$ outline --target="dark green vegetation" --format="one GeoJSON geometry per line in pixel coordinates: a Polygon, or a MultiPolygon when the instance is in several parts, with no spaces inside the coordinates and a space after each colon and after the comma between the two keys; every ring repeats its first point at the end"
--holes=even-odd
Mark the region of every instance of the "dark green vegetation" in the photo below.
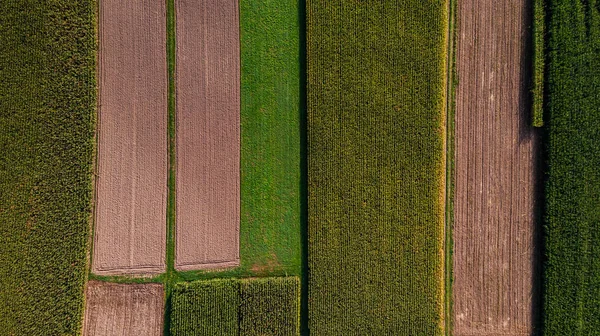
{"type": "Polygon", "coordinates": [[[223,272],[192,271],[179,273],[180,278],[186,280],[220,277],[234,277],[274,275],[299,275],[301,271],[301,196],[300,61],[300,29],[298,0],[262,0],[259,7],[252,0],[241,0],[240,4],[241,50],[241,186],[240,268],[223,272]]]}
{"type": "Polygon", "coordinates": [[[308,104],[309,271],[309,323],[311,335],[444,335],[445,278],[444,233],[446,66],[448,19],[448,1],[357,1],[308,0],[307,5],[308,104]]]}
{"type": "Polygon", "coordinates": [[[533,0],[533,12],[534,16],[533,21],[533,40],[534,44],[533,53],[533,88],[532,97],[533,101],[532,112],[532,125],[535,127],[542,127],[544,123],[543,116],[544,81],[545,63],[545,40],[546,30],[545,23],[546,18],[545,11],[545,0],[533,0]]]}
{"type": "Polygon", "coordinates": [[[549,19],[548,32],[547,113],[548,140],[547,144],[548,166],[546,189],[546,246],[544,324],[544,335],[598,335],[600,322],[600,121],[600,3],[596,1],[581,1],[553,0],[547,2],[549,19]]]}
{"type": "Polygon", "coordinates": [[[220,336],[239,335],[246,336],[257,335],[288,336],[299,335],[299,322],[300,286],[298,278],[293,277],[285,278],[271,278],[240,280],[228,279],[218,279],[177,284],[174,288],[172,293],[171,336],[220,336]]]}
{"type": "Polygon", "coordinates": [[[0,1],[0,270],[0,334],[5,335],[74,335],[80,333],[83,308],[83,288],[87,269],[86,256],[90,229],[95,115],[95,0],[24,1],[0,1]]]}

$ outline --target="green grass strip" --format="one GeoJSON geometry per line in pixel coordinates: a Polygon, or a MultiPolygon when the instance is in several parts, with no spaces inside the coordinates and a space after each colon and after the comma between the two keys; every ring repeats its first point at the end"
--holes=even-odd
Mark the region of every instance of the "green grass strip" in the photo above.
{"type": "Polygon", "coordinates": [[[533,98],[532,117],[532,125],[535,127],[542,127],[544,123],[543,116],[544,81],[545,65],[545,36],[546,32],[545,23],[546,18],[545,13],[545,0],[534,0],[533,7],[534,16],[533,21],[533,39],[534,43],[533,56],[533,87],[532,94],[533,98]]]}
{"type": "Polygon", "coordinates": [[[0,330],[3,335],[75,335],[80,334],[84,302],[83,290],[87,272],[87,261],[92,203],[93,160],[96,113],[96,33],[96,2],[89,0],[56,0],[52,1],[0,1],[0,108],[0,303],[0,330]]]}
{"type": "Polygon", "coordinates": [[[545,247],[546,253],[543,320],[543,335],[598,335],[600,322],[600,168],[600,79],[600,3],[596,1],[581,1],[553,0],[547,2],[549,22],[547,89],[547,158],[546,207],[545,220],[546,228],[545,247]]]}
{"type": "Polygon", "coordinates": [[[311,335],[443,335],[445,331],[445,236],[444,232],[445,200],[446,75],[448,20],[448,1],[342,1],[308,0],[307,5],[308,101],[309,275],[309,322],[311,335]]]}

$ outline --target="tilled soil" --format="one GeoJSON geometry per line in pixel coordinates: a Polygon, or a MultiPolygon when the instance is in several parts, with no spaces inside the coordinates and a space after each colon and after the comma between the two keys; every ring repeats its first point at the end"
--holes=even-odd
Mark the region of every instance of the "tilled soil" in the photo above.
{"type": "Polygon", "coordinates": [[[535,219],[535,197],[536,183],[535,174],[538,146],[538,137],[529,122],[528,72],[526,55],[527,3],[522,1],[465,0],[458,3],[458,34],[457,64],[459,80],[457,91],[456,130],[456,171],[454,245],[454,280],[453,289],[454,335],[532,335],[536,313],[534,298],[535,219]]]}
{"type": "Polygon", "coordinates": [[[167,91],[166,38],[166,10],[164,1],[136,0],[101,0],[100,5],[99,28],[99,85],[98,162],[96,188],[97,199],[92,269],[93,273],[105,275],[138,273],[147,274],[158,273],[165,270],[167,173],[167,91]]]}
{"type": "Polygon", "coordinates": [[[176,0],[177,28],[177,70],[176,74],[177,104],[177,172],[176,194],[177,199],[176,230],[176,269],[186,270],[232,266],[239,264],[240,160],[240,68],[238,0],[176,0]]]}
{"type": "Polygon", "coordinates": [[[127,336],[131,335],[158,336],[163,334],[164,306],[164,292],[162,284],[119,284],[89,281],[87,285],[85,317],[84,322],[84,336],[127,336]]]}

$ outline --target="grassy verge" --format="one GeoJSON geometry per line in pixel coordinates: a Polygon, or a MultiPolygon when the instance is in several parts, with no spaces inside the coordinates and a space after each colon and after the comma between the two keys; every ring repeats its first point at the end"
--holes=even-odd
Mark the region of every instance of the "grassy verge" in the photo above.
{"type": "Polygon", "coordinates": [[[271,278],[242,280],[226,279],[217,279],[187,283],[182,283],[175,285],[172,296],[171,335],[176,336],[187,335],[208,336],[259,335],[290,336],[299,335],[300,282],[296,276],[285,278],[271,278]]]}
{"type": "Polygon", "coordinates": [[[95,51],[95,1],[79,0],[57,0],[53,1],[4,1],[0,3],[0,83],[0,208],[0,303],[0,329],[4,335],[75,335],[80,333],[83,308],[83,289],[86,276],[89,231],[91,215],[95,115],[96,105],[95,51]]]}
{"type": "Polygon", "coordinates": [[[307,18],[308,92],[309,284],[309,321],[311,335],[441,335],[445,332],[444,216],[445,212],[445,115],[448,6],[447,1],[382,1],[374,2],[309,0],[307,18]]]}
{"type": "Polygon", "coordinates": [[[600,86],[600,4],[596,1],[580,1],[552,0],[547,3],[548,15],[548,53],[546,126],[547,130],[547,157],[548,167],[546,185],[545,244],[546,256],[544,292],[543,335],[597,335],[600,321],[600,169],[600,96],[597,91],[600,86]]]}
{"type": "Polygon", "coordinates": [[[543,116],[544,79],[545,67],[545,37],[546,31],[545,22],[546,18],[545,13],[545,0],[533,0],[533,12],[534,16],[533,21],[533,39],[534,43],[533,64],[533,90],[532,94],[533,98],[532,117],[532,123],[534,127],[542,127],[544,123],[543,116]]]}
{"type": "Polygon", "coordinates": [[[454,203],[455,179],[455,118],[457,77],[456,66],[456,49],[457,27],[456,18],[457,0],[449,0],[448,43],[447,49],[446,106],[446,170],[445,231],[445,327],[446,336],[453,335],[453,306],[452,295],[453,273],[453,245],[454,203]]]}

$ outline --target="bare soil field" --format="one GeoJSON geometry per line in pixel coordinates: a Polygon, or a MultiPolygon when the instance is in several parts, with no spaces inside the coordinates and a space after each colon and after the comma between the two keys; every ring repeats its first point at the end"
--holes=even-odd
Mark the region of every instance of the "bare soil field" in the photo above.
{"type": "Polygon", "coordinates": [[[187,270],[233,266],[239,264],[240,176],[240,68],[238,0],[177,0],[175,4],[177,20],[177,68],[176,72],[177,108],[177,175],[176,190],[177,194],[176,233],[176,269],[187,270]]]}
{"type": "Polygon", "coordinates": [[[85,316],[84,323],[84,336],[126,336],[133,335],[158,336],[163,334],[164,308],[164,292],[162,284],[118,284],[93,281],[87,283],[85,316]]]}
{"type": "Polygon", "coordinates": [[[457,91],[456,130],[456,171],[454,245],[454,282],[453,286],[454,318],[454,334],[458,336],[473,335],[532,335],[537,313],[533,299],[535,291],[536,211],[535,197],[537,185],[534,172],[537,166],[538,136],[529,123],[529,73],[526,49],[528,17],[527,3],[522,1],[465,0],[458,3],[458,25],[457,66],[459,81],[457,91]]]}
{"type": "Polygon", "coordinates": [[[97,199],[92,269],[95,274],[108,275],[136,273],[151,274],[165,271],[167,170],[167,71],[165,46],[166,42],[166,10],[164,1],[133,0],[129,1],[113,0],[101,0],[100,4],[99,31],[100,46],[99,55],[99,87],[98,160],[96,190],[97,199]]]}

